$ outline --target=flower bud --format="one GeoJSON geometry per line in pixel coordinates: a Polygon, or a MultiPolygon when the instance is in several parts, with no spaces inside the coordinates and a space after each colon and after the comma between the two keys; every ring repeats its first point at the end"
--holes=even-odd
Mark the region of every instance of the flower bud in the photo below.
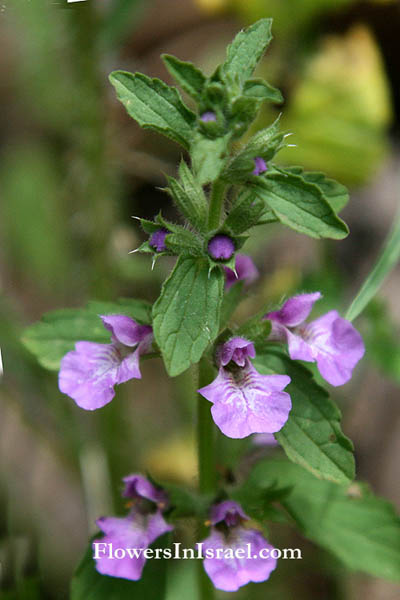
{"type": "Polygon", "coordinates": [[[151,247],[158,252],[162,252],[166,250],[165,239],[166,237],[169,233],[169,231],[163,228],[160,228],[160,229],[156,231],[151,235],[149,239],[149,243],[150,247],[151,247]]]}
{"type": "Polygon", "coordinates": [[[261,157],[258,157],[254,158],[255,167],[252,173],[254,175],[259,175],[267,171],[268,168],[263,158],[261,157]]]}
{"type": "Polygon", "coordinates": [[[228,235],[218,234],[211,239],[208,244],[208,251],[211,257],[215,260],[229,260],[233,255],[235,251],[235,245],[233,241],[228,235]]]}

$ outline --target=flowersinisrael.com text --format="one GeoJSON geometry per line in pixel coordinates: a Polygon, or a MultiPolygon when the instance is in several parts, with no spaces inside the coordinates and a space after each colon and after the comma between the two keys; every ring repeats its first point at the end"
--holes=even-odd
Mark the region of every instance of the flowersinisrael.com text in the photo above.
{"type": "Polygon", "coordinates": [[[203,543],[198,543],[195,548],[182,548],[182,543],[174,543],[171,548],[140,548],[114,547],[113,543],[97,542],[93,542],[93,558],[96,560],[103,558],[120,560],[128,558],[136,560],[142,557],[146,559],[206,559],[252,559],[302,559],[302,554],[300,548],[263,548],[256,553],[252,553],[250,543],[238,548],[208,548],[203,551],[203,543]]]}

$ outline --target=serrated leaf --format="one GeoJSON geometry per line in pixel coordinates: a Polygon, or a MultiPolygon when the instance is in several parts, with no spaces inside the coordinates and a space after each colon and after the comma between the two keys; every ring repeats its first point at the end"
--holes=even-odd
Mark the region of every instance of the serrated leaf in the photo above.
{"type": "Polygon", "coordinates": [[[342,239],[348,235],[348,229],[345,223],[336,215],[318,187],[303,180],[299,175],[290,174],[272,173],[260,178],[252,186],[256,194],[265,201],[266,207],[272,211],[281,223],[299,232],[315,238],[323,238],[342,239]]]}
{"type": "Polygon", "coordinates": [[[257,64],[264,53],[272,38],[271,31],[272,19],[261,19],[246,29],[238,33],[227,49],[227,58],[221,68],[221,72],[228,80],[242,84],[251,76],[257,64]]]}
{"type": "Polygon", "coordinates": [[[193,168],[197,181],[201,186],[214,181],[218,178],[223,168],[225,160],[224,156],[226,152],[230,134],[213,139],[206,137],[199,133],[195,137],[191,149],[191,153],[193,168]]]}
{"type": "Polygon", "coordinates": [[[279,168],[280,171],[286,172],[301,176],[305,181],[317,185],[332,208],[337,213],[339,212],[345,207],[349,200],[349,193],[346,187],[338,182],[328,177],[323,172],[304,171],[302,167],[293,166],[295,167],[289,167],[279,168]]]}
{"type": "Polygon", "coordinates": [[[208,261],[204,259],[180,258],[171,274],[164,284],[160,295],[153,308],[153,324],[155,339],[162,353],[167,370],[170,376],[177,376],[192,364],[198,362],[209,343],[213,341],[218,334],[224,280],[224,276],[220,268],[209,271],[208,261]]]}
{"type": "Polygon", "coordinates": [[[186,219],[200,231],[207,231],[208,204],[201,185],[197,182],[190,170],[183,160],[179,168],[180,182],[171,177],[167,177],[169,188],[167,189],[170,193],[176,205],[186,219]]]}
{"type": "Polygon", "coordinates": [[[41,365],[50,370],[58,370],[61,358],[68,352],[74,349],[75,343],[82,340],[100,343],[110,343],[110,332],[105,329],[98,315],[111,314],[121,314],[126,315],[143,324],[151,324],[151,305],[145,302],[136,300],[123,299],[116,303],[106,302],[90,302],[86,308],[78,309],[61,309],[44,314],[41,321],[35,323],[26,329],[22,338],[23,343],[36,357],[41,365]]]}
{"type": "Polygon", "coordinates": [[[247,96],[269,101],[276,103],[283,103],[283,97],[279,89],[274,87],[264,80],[259,78],[253,78],[255,79],[250,79],[245,82],[243,90],[244,95],[247,96]]]}
{"type": "Polygon", "coordinates": [[[384,499],[373,495],[365,485],[354,483],[350,485],[338,485],[325,481],[318,480],[298,466],[283,460],[265,460],[256,465],[245,485],[249,489],[259,488],[267,490],[269,486],[288,489],[288,493],[280,499],[281,503],[296,522],[305,536],[330,551],[350,569],[364,572],[374,576],[396,581],[400,581],[400,519],[391,504],[384,499]]]}
{"type": "Polygon", "coordinates": [[[174,56],[163,53],[162,58],[164,63],[169,72],[174,78],[183,90],[187,92],[194,100],[199,100],[203,92],[206,81],[206,78],[198,68],[190,62],[182,61],[174,56]]]}
{"type": "Polygon", "coordinates": [[[278,350],[271,349],[264,352],[258,352],[254,361],[254,365],[259,372],[264,374],[273,373],[286,374],[291,377],[291,383],[285,390],[290,394],[292,401],[292,408],[287,423],[275,436],[284,449],[289,458],[311,472],[317,477],[337,483],[345,483],[350,481],[355,477],[355,472],[352,442],[343,434],[340,428],[341,413],[337,407],[329,398],[328,393],[314,381],[310,372],[305,367],[291,360],[278,350]]]}
{"type": "Polygon", "coordinates": [[[184,105],[177,89],[169,86],[157,78],[152,79],[141,73],[134,74],[123,71],[113,71],[109,77],[110,81],[115,88],[119,99],[124,105],[129,115],[133,118],[144,128],[151,129],[163,134],[181,144],[188,149],[191,141],[194,123],[196,119],[195,114],[184,105]]]}
{"type": "MultiPolygon", "coordinates": [[[[135,599],[156,600],[163,600],[166,596],[167,559],[153,560],[147,560],[140,580],[135,581],[99,574],[96,569],[91,543],[88,548],[71,581],[70,600],[131,600],[135,599]]],[[[170,543],[170,534],[159,537],[150,548],[168,548],[170,543]]]]}

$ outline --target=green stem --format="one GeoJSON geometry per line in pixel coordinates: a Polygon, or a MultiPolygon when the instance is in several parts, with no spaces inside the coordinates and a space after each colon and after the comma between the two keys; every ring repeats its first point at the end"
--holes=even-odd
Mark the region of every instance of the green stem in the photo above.
{"type": "Polygon", "coordinates": [[[225,188],[225,183],[220,180],[218,180],[213,183],[211,194],[209,212],[209,219],[208,224],[210,230],[218,228],[220,222],[222,209],[223,205],[225,188]]]}
{"type": "MultiPolygon", "coordinates": [[[[215,459],[215,427],[211,415],[209,402],[205,398],[198,394],[197,397],[197,431],[198,453],[198,466],[199,488],[200,494],[211,495],[216,492],[217,481],[215,459]]],[[[214,588],[204,569],[202,562],[198,561],[198,572],[199,600],[213,600],[214,596],[214,588]]],[[[204,357],[199,365],[199,387],[203,387],[209,383],[214,378],[214,372],[212,366],[204,357]]],[[[199,525],[199,539],[204,539],[207,535],[207,529],[202,519],[199,525]]]]}

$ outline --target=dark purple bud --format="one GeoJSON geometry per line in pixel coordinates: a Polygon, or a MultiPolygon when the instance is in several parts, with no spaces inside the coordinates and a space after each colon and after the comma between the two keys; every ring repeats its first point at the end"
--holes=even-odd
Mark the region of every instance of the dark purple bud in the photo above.
{"type": "Polygon", "coordinates": [[[228,235],[219,234],[214,237],[209,241],[208,246],[208,251],[211,257],[215,260],[229,260],[233,255],[235,251],[235,246],[233,241],[228,235]]]}
{"type": "Polygon", "coordinates": [[[252,173],[252,174],[257,176],[267,171],[268,168],[263,158],[261,157],[257,157],[254,159],[255,167],[252,173]]]}
{"type": "Polygon", "coordinates": [[[166,250],[165,239],[166,237],[169,233],[169,231],[163,228],[161,228],[153,233],[150,237],[149,240],[149,245],[158,252],[162,252],[166,250]]]}
{"type": "Polygon", "coordinates": [[[212,122],[216,122],[216,115],[215,113],[211,111],[207,111],[200,116],[200,120],[205,123],[212,122]]]}

